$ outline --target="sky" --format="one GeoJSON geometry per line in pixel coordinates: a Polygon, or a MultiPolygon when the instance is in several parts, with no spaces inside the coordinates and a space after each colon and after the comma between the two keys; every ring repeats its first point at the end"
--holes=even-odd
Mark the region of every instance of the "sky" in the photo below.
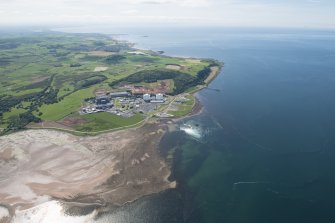
{"type": "Polygon", "coordinates": [[[147,26],[163,25],[176,26],[220,26],[243,27],[288,27],[311,28],[335,28],[335,0],[0,0],[0,25],[4,26],[45,25],[58,25],[107,24],[124,26],[136,26],[140,25],[147,26]]]}

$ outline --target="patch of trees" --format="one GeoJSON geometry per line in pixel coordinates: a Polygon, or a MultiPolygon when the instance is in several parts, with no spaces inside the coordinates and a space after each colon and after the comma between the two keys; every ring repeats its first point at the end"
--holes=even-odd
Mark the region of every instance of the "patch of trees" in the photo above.
{"type": "Polygon", "coordinates": [[[128,44],[124,44],[120,43],[121,44],[112,45],[104,46],[100,46],[95,49],[95,50],[100,51],[115,52],[117,53],[121,51],[122,50],[129,50],[130,48],[128,44]]]}
{"type": "Polygon", "coordinates": [[[84,88],[100,83],[106,80],[108,78],[103,75],[97,75],[92,78],[87,79],[82,81],[79,85],[80,88],[84,88]]]}
{"type": "Polygon", "coordinates": [[[10,64],[10,60],[4,58],[0,58],[0,66],[6,66],[10,64]]]}
{"type": "Polygon", "coordinates": [[[27,108],[31,111],[34,111],[38,109],[38,107],[42,106],[44,104],[51,104],[56,103],[58,102],[57,95],[59,91],[59,89],[55,89],[51,87],[47,87],[42,91],[36,94],[35,95],[24,100],[22,101],[26,101],[31,102],[30,106],[27,108]]]}
{"type": "Polygon", "coordinates": [[[57,97],[58,91],[60,90],[52,88],[50,85],[54,77],[54,75],[48,79],[49,84],[41,91],[41,92],[29,94],[21,96],[16,96],[4,95],[0,97],[0,113],[3,113],[8,112],[13,108],[21,104],[23,101],[32,102],[28,109],[31,111],[35,110],[40,106],[44,104],[50,104],[58,102],[57,97]]]}
{"type": "Polygon", "coordinates": [[[114,86],[122,82],[134,83],[145,82],[151,83],[156,82],[159,80],[172,79],[179,75],[188,75],[177,71],[163,70],[146,70],[144,71],[140,71],[130,75],[124,78],[117,80],[114,81],[109,85],[114,86]]]}
{"type": "Polygon", "coordinates": [[[96,41],[93,43],[96,47],[97,46],[101,47],[107,45],[102,41],[96,41]]]}
{"type": "Polygon", "coordinates": [[[17,47],[21,45],[18,43],[12,43],[8,42],[10,43],[0,43],[0,49],[5,50],[18,48],[17,47]]]}
{"type": "Polygon", "coordinates": [[[64,45],[60,44],[48,44],[50,45],[45,45],[46,48],[50,50],[50,49],[54,50],[59,49],[64,49],[65,48],[64,45]]]}
{"type": "MultiPolygon", "coordinates": [[[[102,82],[106,80],[107,78],[106,76],[102,75],[95,75],[93,76],[88,76],[87,79],[81,80],[84,78],[78,79],[81,77],[75,78],[75,79],[73,83],[70,83],[76,88],[72,91],[68,88],[64,90],[69,92],[58,98],[58,100],[59,101],[60,101],[71,94],[81,89],[89,87],[102,82]]],[[[85,75],[90,75],[88,74],[82,74],[85,75]]]]}
{"type": "Polygon", "coordinates": [[[21,96],[16,96],[2,95],[0,98],[0,113],[3,113],[8,112],[14,107],[18,105],[23,101],[30,101],[37,97],[39,93],[31,93],[33,94],[29,94],[21,96]]]}
{"type": "Polygon", "coordinates": [[[56,103],[58,102],[57,97],[59,90],[60,89],[55,89],[51,87],[49,89],[42,94],[40,96],[37,100],[37,101],[39,105],[46,104],[51,104],[56,103]]]}
{"type": "Polygon", "coordinates": [[[22,99],[19,97],[7,97],[5,98],[1,98],[0,101],[0,113],[4,113],[10,111],[12,107],[14,107],[22,102],[22,99]]]}
{"type": "Polygon", "coordinates": [[[197,85],[198,83],[197,79],[194,77],[190,75],[186,76],[187,75],[180,75],[173,79],[175,87],[172,93],[174,95],[176,95],[184,92],[188,89],[192,87],[197,85]]]}
{"type": "Polygon", "coordinates": [[[73,51],[76,52],[89,51],[93,50],[92,46],[87,45],[83,44],[79,44],[81,45],[74,46],[67,48],[69,50],[73,52],[73,51]]]}
{"type": "Polygon", "coordinates": [[[30,109],[33,110],[37,109],[37,107],[42,105],[45,104],[52,104],[58,102],[57,97],[57,95],[59,91],[59,89],[54,89],[51,85],[51,84],[54,79],[55,75],[52,75],[48,80],[48,86],[47,86],[40,92],[28,101],[34,102],[30,104],[32,105],[31,106],[30,109]]]}
{"type": "MultiPolygon", "coordinates": [[[[11,131],[14,131],[22,129],[28,124],[31,122],[37,122],[41,121],[41,119],[33,115],[32,112],[36,108],[36,104],[33,103],[30,107],[29,105],[28,111],[24,113],[15,116],[11,116],[7,121],[8,123],[7,128],[1,133],[3,134],[7,133],[11,131]]],[[[32,94],[18,97],[8,96],[2,96],[0,99],[0,116],[2,116],[4,112],[6,112],[10,111],[13,107],[20,105],[21,102],[24,101],[34,100],[41,93],[34,93],[36,94],[32,94]]]]}
{"type": "Polygon", "coordinates": [[[69,65],[71,66],[69,67],[78,67],[83,66],[79,63],[74,63],[69,65]]]}
{"type": "Polygon", "coordinates": [[[95,97],[91,97],[89,98],[85,98],[84,101],[87,102],[92,101],[90,100],[95,100],[95,97]]]}
{"type": "Polygon", "coordinates": [[[214,60],[211,60],[210,63],[209,67],[214,67],[215,66],[219,67],[223,66],[223,62],[218,61],[214,60]]]}
{"type": "Polygon", "coordinates": [[[11,116],[9,119],[7,127],[3,132],[3,134],[12,131],[14,131],[22,129],[28,124],[32,122],[34,122],[36,123],[41,121],[41,119],[33,115],[31,111],[27,111],[27,112],[20,114],[17,116],[11,116]]]}
{"type": "Polygon", "coordinates": [[[197,73],[197,77],[199,84],[204,82],[205,79],[209,76],[211,72],[211,68],[209,67],[205,67],[205,68],[201,70],[197,73]]]}
{"type": "Polygon", "coordinates": [[[170,94],[175,95],[181,93],[185,91],[189,88],[195,86],[199,83],[198,78],[186,73],[183,73],[179,71],[165,70],[155,70],[141,71],[133,74],[127,77],[114,81],[110,84],[110,86],[114,86],[122,82],[133,83],[145,82],[149,83],[156,82],[160,80],[173,79],[175,87],[172,93],[170,94]]]}
{"type": "Polygon", "coordinates": [[[109,64],[113,64],[118,63],[123,60],[127,58],[126,57],[121,55],[112,55],[108,56],[105,60],[104,58],[104,61],[109,64]]]}
{"type": "Polygon", "coordinates": [[[204,81],[208,76],[211,72],[210,67],[205,67],[204,69],[199,71],[195,77],[189,74],[178,71],[166,70],[167,69],[159,70],[150,70],[140,71],[121,79],[114,81],[109,85],[113,87],[123,82],[130,83],[136,83],[145,82],[149,83],[156,82],[160,80],[173,79],[175,88],[173,90],[172,95],[180,94],[184,92],[188,89],[195,86],[200,84],[204,84],[204,81]]]}
{"type": "Polygon", "coordinates": [[[52,66],[57,67],[61,67],[64,66],[60,63],[56,63],[52,66]]]}
{"type": "Polygon", "coordinates": [[[61,60],[63,60],[67,59],[66,56],[67,56],[72,53],[70,52],[72,51],[63,51],[61,52],[57,51],[55,55],[55,57],[56,57],[61,60]]]}

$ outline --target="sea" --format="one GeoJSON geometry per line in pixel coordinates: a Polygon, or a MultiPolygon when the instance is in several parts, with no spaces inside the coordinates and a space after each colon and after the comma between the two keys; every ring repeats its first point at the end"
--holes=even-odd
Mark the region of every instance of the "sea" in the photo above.
{"type": "Polygon", "coordinates": [[[201,114],[179,121],[180,130],[164,136],[160,146],[161,155],[168,154],[170,148],[175,147],[171,179],[177,180],[178,188],[145,197],[102,215],[91,222],[140,223],[289,223],[326,223],[335,222],[335,30],[324,30],[206,27],[208,28],[172,27],[129,27],[97,26],[95,27],[78,27],[58,28],[57,31],[99,33],[109,34],[118,39],[133,42],[137,48],[164,51],[165,55],[173,56],[203,58],[213,58],[224,62],[223,70],[209,86],[196,94],[204,108],[201,114]]]}

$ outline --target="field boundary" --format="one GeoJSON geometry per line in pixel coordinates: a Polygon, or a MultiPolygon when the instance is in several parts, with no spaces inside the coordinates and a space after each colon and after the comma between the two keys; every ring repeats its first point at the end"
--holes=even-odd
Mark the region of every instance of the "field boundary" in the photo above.
{"type": "Polygon", "coordinates": [[[30,129],[39,130],[37,129],[44,130],[57,130],[72,133],[74,133],[86,135],[96,135],[110,132],[123,130],[131,128],[137,128],[143,126],[145,123],[150,118],[146,118],[137,123],[131,125],[114,128],[106,130],[91,132],[87,132],[75,130],[67,129],[63,128],[51,127],[29,127],[26,129],[30,129]]]}

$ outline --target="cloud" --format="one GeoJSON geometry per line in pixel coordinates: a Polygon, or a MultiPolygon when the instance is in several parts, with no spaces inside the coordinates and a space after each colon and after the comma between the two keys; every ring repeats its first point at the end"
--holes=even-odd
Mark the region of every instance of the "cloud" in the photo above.
{"type": "Polygon", "coordinates": [[[308,0],[308,2],[315,3],[320,3],[322,1],[318,0],[308,0]]]}
{"type": "Polygon", "coordinates": [[[172,4],[181,6],[198,7],[209,6],[211,2],[210,0],[127,0],[131,3],[136,4],[148,4],[157,5],[168,4],[172,4]]]}
{"type": "Polygon", "coordinates": [[[121,11],[121,14],[126,15],[132,15],[140,13],[139,12],[139,11],[135,9],[131,9],[129,10],[121,11]]]}
{"type": "Polygon", "coordinates": [[[335,27],[335,16],[333,12],[335,5],[335,1],[331,0],[219,0],[0,0],[0,24],[42,24],[79,23],[83,24],[88,23],[98,23],[129,24],[137,25],[142,24],[147,25],[161,23],[168,23],[172,25],[181,25],[224,26],[287,26],[306,27],[310,26],[317,27],[335,27]]]}

